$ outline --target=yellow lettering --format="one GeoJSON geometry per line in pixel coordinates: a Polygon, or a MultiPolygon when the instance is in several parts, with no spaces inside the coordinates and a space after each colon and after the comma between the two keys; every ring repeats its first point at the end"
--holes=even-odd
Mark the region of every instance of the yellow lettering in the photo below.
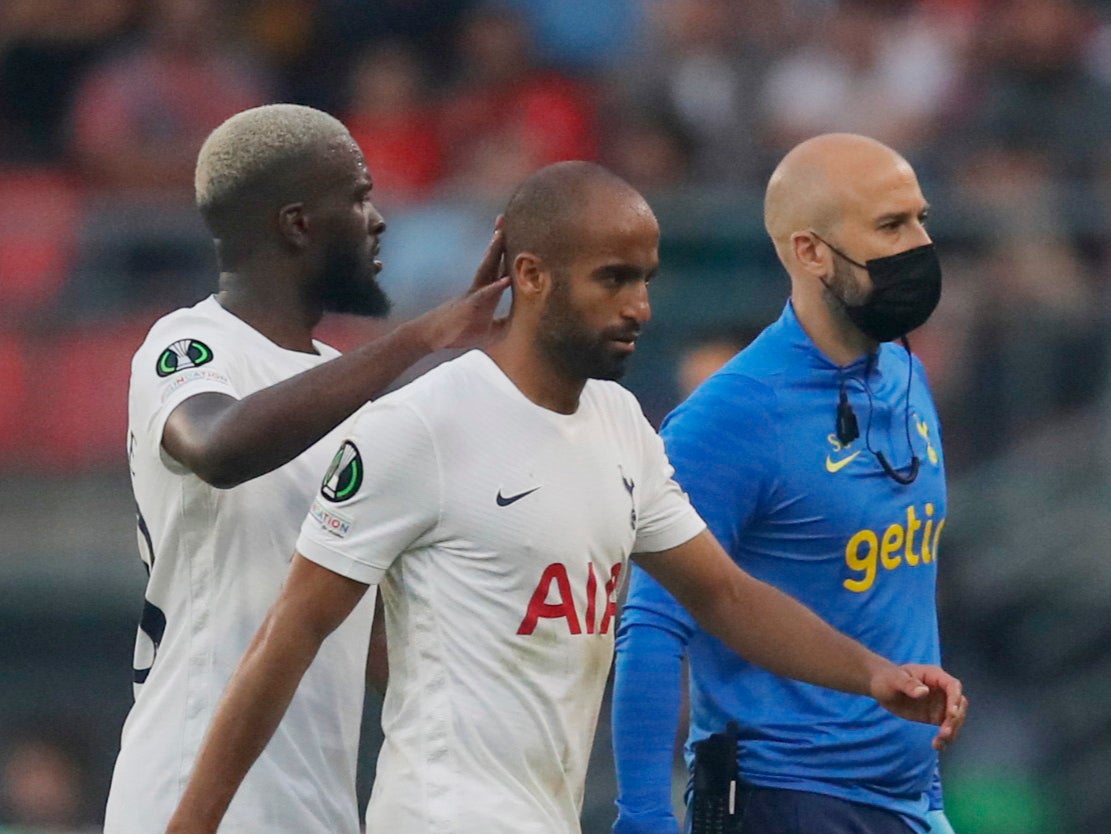
{"type": "Polygon", "coordinates": [[[859,572],[863,574],[860,578],[844,580],[843,585],[848,590],[859,593],[866,591],[873,585],[876,575],[877,563],[878,541],[875,533],[867,528],[858,532],[848,541],[845,551],[846,564],[850,570],[859,572]],[[867,549],[866,555],[860,555],[861,545],[866,545],[867,549]]]}
{"type": "Polygon", "coordinates": [[[938,545],[940,536],[946,520],[942,517],[937,524],[933,536],[931,554],[931,559],[936,559],[938,554],[938,545]]]}
{"type": "Polygon", "coordinates": [[[902,526],[898,524],[893,524],[886,529],[883,535],[880,557],[884,567],[888,570],[895,570],[902,562],[902,557],[894,554],[904,544],[904,531],[902,526]]]}
{"type": "Polygon", "coordinates": [[[923,531],[922,550],[921,557],[923,564],[928,564],[932,561],[932,557],[930,548],[932,539],[931,536],[933,525],[932,517],[934,512],[934,507],[932,503],[926,503],[925,508],[927,519],[923,531]]]}
{"type": "Polygon", "coordinates": [[[935,507],[932,502],[923,505],[924,516],[919,516],[919,509],[914,505],[907,505],[905,526],[899,522],[889,525],[882,534],[870,529],[860,530],[850,538],[845,547],[845,561],[848,568],[857,574],[841,583],[848,590],[859,593],[869,590],[875,583],[880,564],[886,570],[895,570],[904,564],[913,567],[923,564],[930,564],[936,559],[939,540],[946,519],[934,519],[935,507]],[[920,546],[916,540],[920,530],[921,534],[920,546]]]}
{"type": "Polygon", "coordinates": [[[920,559],[919,554],[915,553],[914,548],[914,539],[916,531],[922,526],[916,515],[914,506],[910,504],[907,508],[906,539],[906,546],[905,553],[906,563],[911,566],[918,566],[920,559]]]}

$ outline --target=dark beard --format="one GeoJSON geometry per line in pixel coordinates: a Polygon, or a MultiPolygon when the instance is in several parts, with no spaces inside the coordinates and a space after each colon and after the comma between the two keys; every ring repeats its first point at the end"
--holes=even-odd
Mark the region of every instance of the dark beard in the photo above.
{"type": "Polygon", "coordinates": [[[567,299],[567,283],[558,279],[547,305],[541,314],[538,340],[546,355],[563,375],[576,381],[589,379],[618,380],[623,376],[628,355],[614,351],[608,343],[611,339],[636,334],[621,330],[593,333],[585,329],[567,299]]]}
{"type": "Polygon", "coordinates": [[[391,302],[376,280],[372,266],[368,266],[355,251],[334,246],[326,255],[318,284],[318,299],[324,310],[328,312],[383,318],[387,316],[391,307],[391,302]]]}
{"type": "Polygon", "coordinates": [[[867,301],[870,291],[861,286],[857,281],[849,264],[842,259],[840,255],[834,253],[833,261],[834,273],[825,283],[825,295],[827,305],[838,315],[847,320],[844,311],[845,306],[859,306],[867,301]]]}

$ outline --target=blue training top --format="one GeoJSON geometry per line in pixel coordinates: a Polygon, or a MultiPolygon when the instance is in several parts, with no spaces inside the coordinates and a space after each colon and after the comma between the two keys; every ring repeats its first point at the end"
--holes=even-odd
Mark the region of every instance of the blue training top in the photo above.
{"type": "MultiPolygon", "coordinates": [[[[877,354],[839,368],[814,347],[789,304],[780,318],[669,415],[661,431],[678,480],[727,552],[743,569],[803,602],[834,626],[894,662],[940,663],[935,594],[938,544],[947,508],[939,421],[921,363],[896,344],[881,344],[877,354]],[[904,474],[912,454],[905,429],[908,365],[913,360],[909,438],[920,463],[918,477],[907,486],[887,477],[865,441],[904,474]],[[833,433],[842,384],[859,422],[860,438],[843,445],[833,433]]],[[[685,647],[690,661],[691,732],[687,742],[688,767],[693,743],[737,720],[741,726],[739,763],[743,778],[754,785],[816,792],[892,809],[917,831],[927,831],[926,811],[940,804],[933,726],[896,718],[871,699],[781,678],[750,664],[701,629],[660,585],[640,569],[634,571],[617,638],[618,661],[614,700],[614,738],[619,784],[617,832],[667,831],[652,820],[670,819],[670,749],[679,704],[678,659],[685,647]]]]}

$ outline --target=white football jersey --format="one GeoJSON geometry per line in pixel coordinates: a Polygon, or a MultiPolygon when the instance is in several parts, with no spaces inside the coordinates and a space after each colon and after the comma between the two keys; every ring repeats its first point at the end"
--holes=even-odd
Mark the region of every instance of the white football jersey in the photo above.
{"type": "Polygon", "coordinates": [[[382,719],[385,738],[367,816],[367,831],[395,834],[571,834],[578,831],[587,764],[612,653],[616,598],[630,553],[660,551],[687,542],[705,527],[673,479],[661,442],[630,393],[613,382],[588,381],[575,414],[562,415],[535,405],[524,396],[485,353],[474,351],[443,365],[359,413],[302,528],[297,547],[303,555],[338,573],[381,588],[387,626],[390,678],[382,719]]]}
{"type": "MultiPolygon", "coordinates": [[[[240,399],[339,355],[332,348],[316,342],[319,355],[284,350],[228,312],[212,297],[191,308],[179,310],[157,321],[133,359],[129,399],[129,459],[138,512],[140,552],[150,574],[135,652],[135,702],[125,724],[106,812],[105,834],[161,834],[178,802],[221,694],[278,593],[287,573],[300,524],[320,485],[320,477],[343,433],[339,428],[285,466],[229,490],[212,488],[168,456],[161,447],[162,430],[171,411],[185,399],[203,392],[220,392],[240,399]]],[[[220,831],[304,834],[308,832],[358,832],[355,769],[362,712],[366,657],[375,594],[369,593],[356,612],[327,639],[300,686],[281,725],[235,795],[220,831]]]]}

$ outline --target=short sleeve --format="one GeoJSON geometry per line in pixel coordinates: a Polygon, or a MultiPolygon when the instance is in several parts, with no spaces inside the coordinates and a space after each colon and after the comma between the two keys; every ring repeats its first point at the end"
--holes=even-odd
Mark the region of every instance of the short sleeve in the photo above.
{"type": "Polygon", "coordinates": [[[133,360],[131,376],[131,397],[145,415],[144,423],[154,441],[160,444],[164,425],[172,411],[185,400],[200,393],[217,392],[236,398],[241,396],[235,384],[235,360],[238,350],[230,333],[210,320],[193,316],[183,316],[177,321],[160,323],[151,333],[133,360]]]}
{"type": "Polygon", "coordinates": [[[735,556],[744,527],[756,512],[762,495],[768,492],[777,467],[779,445],[775,414],[777,405],[774,393],[763,384],[739,374],[719,373],[710,379],[664,421],[661,433],[668,457],[674,467],[675,477],[722,546],[735,556]]]}
{"type": "Polygon", "coordinates": [[[296,550],[309,559],[337,573],[366,584],[378,584],[395,559],[435,527],[441,512],[441,493],[437,455],[430,431],[418,413],[408,403],[389,400],[367,405],[354,422],[349,436],[343,441],[332,460],[303,523],[296,550]]]}
{"type": "Polygon", "coordinates": [[[673,469],[665,454],[662,441],[637,407],[635,416],[641,457],[641,487],[637,507],[637,527],[634,553],[656,553],[676,547],[692,539],[707,526],[691,505],[683,491],[673,479],[673,469]]]}

